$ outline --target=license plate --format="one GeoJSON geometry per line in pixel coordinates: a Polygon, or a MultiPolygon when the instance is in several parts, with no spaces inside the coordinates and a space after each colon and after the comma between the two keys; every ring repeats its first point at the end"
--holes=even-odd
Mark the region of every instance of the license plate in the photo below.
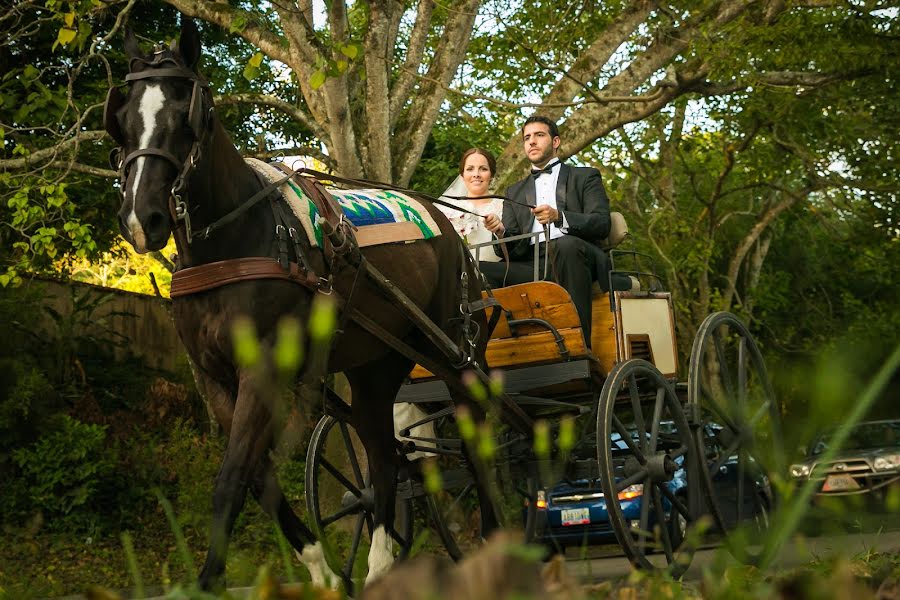
{"type": "Polygon", "coordinates": [[[576,508],[572,509],[564,509],[561,511],[562,525],[565,526],[590,524],[590,519],[589,508],[576,508]]]}
{"type": "Polygon", "coordinates": [[[835,491],[842,491],[859,489],[859,484],[850,475],[842,474],[828,476],[822,488],[822,492],[835,491]]]}

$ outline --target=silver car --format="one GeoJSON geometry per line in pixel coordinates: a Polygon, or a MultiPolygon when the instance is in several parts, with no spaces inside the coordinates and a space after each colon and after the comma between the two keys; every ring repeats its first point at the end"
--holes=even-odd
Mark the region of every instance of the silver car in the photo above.
{"type": "Polygon", "coordinates": [[[823,461],[822,456],[829,447],[835,432],[830,432],[820,436],[811,444],[807,457],[801,462],[791,465],[789,474],[797,483],[810,479],[817,482],[816,497],[870,494],[883,497],[891,486],[900,484],[900,420],[865,421],[856,425],[839,451],[829,461],[823,461]]]}

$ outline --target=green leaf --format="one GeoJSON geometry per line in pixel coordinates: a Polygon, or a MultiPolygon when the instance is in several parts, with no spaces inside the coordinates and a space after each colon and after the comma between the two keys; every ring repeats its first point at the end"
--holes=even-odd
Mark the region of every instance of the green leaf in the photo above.
{"type": "Polygon", "coordinates": [[[66,27],[62,27],[58,33],[57,42],[64,46],[70,43],[75,39],[77,31],[66,27]]]}
{"type": "Polygon", "coordinates": [[[229,27],[229,33],[234,33],[242,31],[246,25],[246,16],[242,14],[239,14],[233,18],[229,27]]]}
{"type": "Polygon", "coordinates": [[[244,317],[235,320],[232,326],[232,335],[235,359],[238,364],[242,367],[254,367],[258,364],[262,357],[262,352],[253,322],[244,317]]]}
{"type": "Polygon", "coordinates": [[[356,44],[352,43],[348,43],[340,46],[339,51],[345,56],[351,60],[355,59],[359,53],[359,48],[356,44]]]}
{"type": "Polygon", "coordinates": [[[252,56],[249,61],[249,64],[253,66],[258,68],[261,64],[263,59],[263,54],[260,52],[258,52],[252,56]]]}
{"type": "Polygon", "coordinates": [[[280,320],[278,324],[278,332],[274,352],[274,357],[277,370],[280,374],[289,376],[295,373],[303,359],[303,347],[301,335],[301,324],[294,318],[289,316],[280,320]]]}
{"type": "Polygon", "coordinates": [[[309,319],[309,336],[314,343],[320,345],[325,345],[329,344],[337,325],[336,309],[332,298],[324,295],[317,295],[314,300],[311,307],[309,319]]]}
{"type": "Polygon", "coordinates": [[[25,66],[24,71],[23,69],[22,77],[25,82],[30,82],[37,79],[40,75],[40,71],[34,66],[29,64],[25,66]]]}
{"type": "Polygon", "coordinates": [[[326,79],[326,73],[322,70],[318,70],[313,73],[310,79],[310,83],[311,87],[315,90],[321,87],[325,83],[326,79]]]}
{"type": "Polygon", "coordinates": [[[259,74],[259,69],[249,63],[246,64],[242,74],[244,78],[250,81],[256,78],[259,74]]]}

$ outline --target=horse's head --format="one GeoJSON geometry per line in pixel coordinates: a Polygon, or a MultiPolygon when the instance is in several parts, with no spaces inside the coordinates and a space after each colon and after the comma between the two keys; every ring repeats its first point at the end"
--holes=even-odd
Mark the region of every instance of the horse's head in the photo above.
{"type": "Polygon", "coordinates": [[[125,48],[130,59],[129,72],[125,80],[131,85],[126,95],[114,87],[109,91],[104,116],[106,130],[119,145],[117,162],[122,203],[118,216],[120,231],[139,253],[160,249],[166,244],[170,234],[183,219],[189,231],[190,225],[186,193],[190,178],[210,133],[212,102],[207,83],[196,71],[201,49],[198,30],[190,19],[183,18],[180,40],[170,48],[156,48],[152,54],[143,54],[133,33],[129,31],[125,38],[125,48]]]}

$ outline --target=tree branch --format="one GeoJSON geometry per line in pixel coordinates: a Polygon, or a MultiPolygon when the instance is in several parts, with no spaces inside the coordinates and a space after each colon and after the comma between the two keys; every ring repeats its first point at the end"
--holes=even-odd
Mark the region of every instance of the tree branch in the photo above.
{"type": "Polygon", "coordinates": [[[75,147],[80,143],[86,141],[98,141],[103,139],[107,135],[105,131],[97,130],[90,131],[80,131],[75,135],[64,140],[52,146],[35,151],[25,157],[9,159],[0,159],[0,172],[9,170],[22,169],[35,165],[45,160],[55,161],[58,155],[75,147]]]}
{"type": "Polygon", "coordinates": [[[406,57],[391,91],[390,99],[391,129],[396,126],[402,109],[408,100],[418,75],[417,70],[422,61],[432,21],[434,0],[419,0],[417,5],[416,18],[410,36],[406,57]]]}
{"type": "Polygon", "coordinates": [[[416,102],[412,105],[392,138],[398,142],[394,156],[394,164],[401,166],[395,174],[395,180],[401,185],[407,184],[417,164],[438,115],[441,104],[446,96],[443,90],[451,81],[464,57],[473,28],[477,10],[482,0],[458,0],[450,9],[450,14],[445,25],[443,35],[436,48],[432,62],[427,73],[428,78],[439,81],[440,85],[428,83],[420,86],[416,102]]]}
{"type": "Polygon", "coordinates": [[[613,54],[645,20],[649,13],[660,4],[657,0],[646,1],[635,0],[622,11],[617,19],[598,36],[578,57],[572,66],[557,82],[545,98],[545,106],[551,110],[540,111],[550,118],[556,120],[563,116],[563,107],[558,104],[569,102],[587,88],[587,83],[596,77],[608,62],[613,54]]]}
{"type": "Polygon", "coordinates": [[[239,93],[219,96],[215,97],[215,103],[221,105],[248,104],[257,104],[272,107],[284,113],[309,128],[314,136],[328,146],[329,134],[301,107],[288,103],[275,96],[268,94],[246,93],[239,93]]]}
{"type": "Polygon", "coordinates": [[[390,31],[392,18],[390,10],[392,0],[376,0],[369,3],[369,22],[364,42],[365,46],[366,86],[365,104],[366,108],[366,129],[364,134],[368,143],[363,146],[368,150],[364,157],[364,168],[368,177],[379,181],[392,181],[390,143],[389,84],[390,49],[386,46],[390,31]]]}

